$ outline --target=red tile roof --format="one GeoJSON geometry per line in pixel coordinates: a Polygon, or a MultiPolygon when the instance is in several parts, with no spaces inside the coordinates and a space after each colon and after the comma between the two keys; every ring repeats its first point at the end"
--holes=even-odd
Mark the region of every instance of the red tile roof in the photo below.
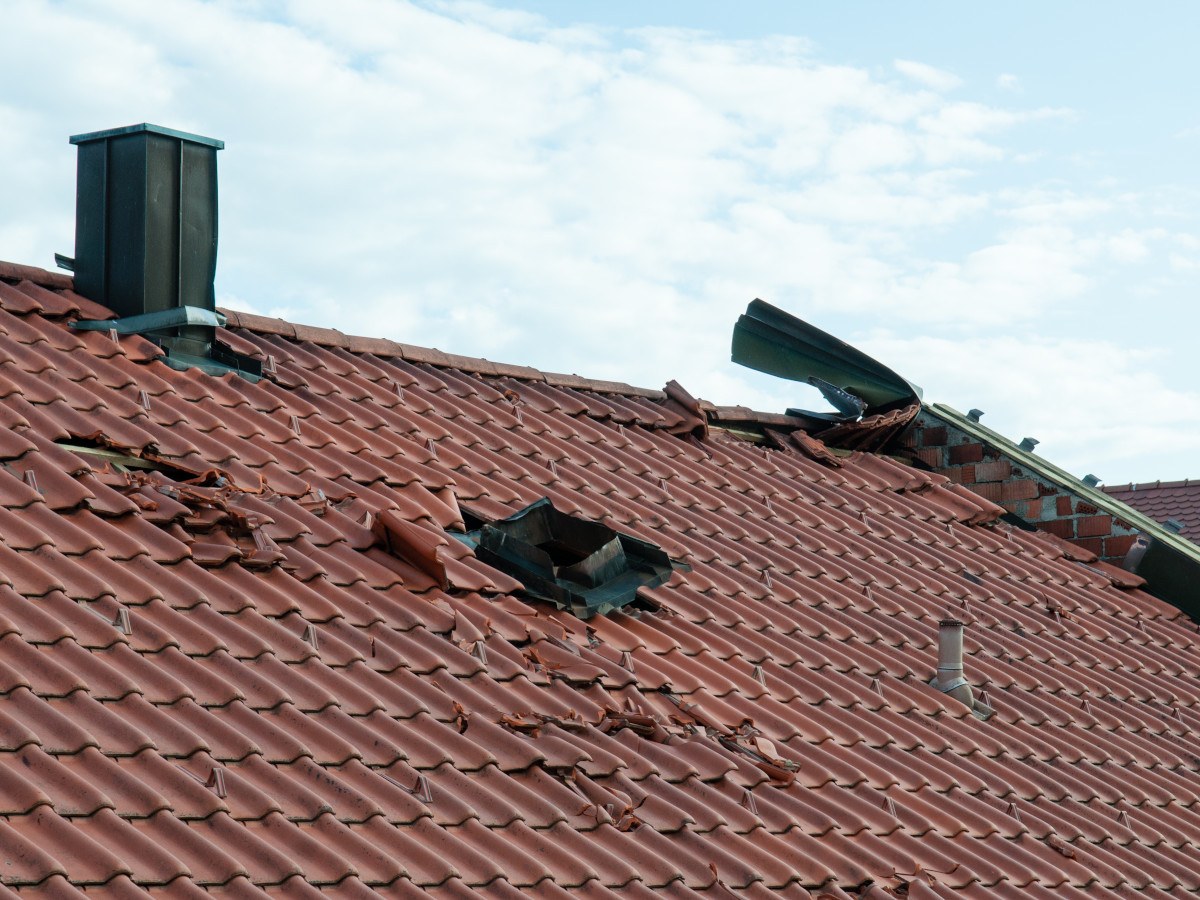
{"type": "Polygon", "coordinates": [[[1139,484],[1105,485],[1102,490],[1161,523],[1173,518],[1184,526],[1180,534],[1194,543],[1200,543],[1200,480],[1164,481],[1159,481],[1139,484]]]}
{"type": "Polygon", "coordinates": [[[1175,609],[1138,590],[1138,580],[1048,536],[1009,529],[989,501],[882,456],[828,454],[817,441],[766,429],[763,445],[722,430],[678,385],[661,392],[544,373],[234,313],[221,340],[266,362],[261,382],[169,369],[147,339],[70,330],[71,318],[106,315],[48,272],[0,265],[0,794],[0,894],[132,896],[136,886],[187,896],[203,889],[239,896],[461,896],[476,889],[495,897],[974,897],[1175,896],[1200,889],[1200,780],[1192,728],[1200,728],[1197,628],[1175,609]],[[545,495],[562,509],[651,540],[692,567],[645,596],[660,612],[580,619],[517,595],[514,580],[478,562],[443,531],[463,524],[459,505],[482,517],[506,516],[545,495]],[[967,621],[967,677],[997,711],[986,723],[926,684],[935,670],[937,621],[949,610],[967,621]],[[129,469],[63,443],[100,447],[153,464],[129,469]]]}

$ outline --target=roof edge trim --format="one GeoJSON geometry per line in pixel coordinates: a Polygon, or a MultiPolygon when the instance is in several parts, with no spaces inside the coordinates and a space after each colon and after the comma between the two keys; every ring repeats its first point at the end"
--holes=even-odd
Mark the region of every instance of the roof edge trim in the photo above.
{"type": "Polygon", "coordinates": [[[1200,547],[1170,531],[1146,515],[1100,489],[1091,487],[1078,478],[1030,451],[1023,450],[1018,444],[945,404],[936,403],[923,405],[925,411],[979,440],[997,447],[1035,473],[1067,489],[1096,507],[1128,523],[1200,564],[1200,547]]]}

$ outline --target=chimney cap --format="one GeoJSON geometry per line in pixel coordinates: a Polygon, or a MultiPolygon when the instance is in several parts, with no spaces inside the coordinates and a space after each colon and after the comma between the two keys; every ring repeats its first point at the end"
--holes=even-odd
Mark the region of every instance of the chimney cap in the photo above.
{"type": "Polygon", "coordinates": [[[147,123],[138,124],[70,136],[69,142],[75,145],[113,138],[131,134],[144,133],[156,134],[176,139],[188,141],[218,149],[224,149],[224,141],[147,123]]]}

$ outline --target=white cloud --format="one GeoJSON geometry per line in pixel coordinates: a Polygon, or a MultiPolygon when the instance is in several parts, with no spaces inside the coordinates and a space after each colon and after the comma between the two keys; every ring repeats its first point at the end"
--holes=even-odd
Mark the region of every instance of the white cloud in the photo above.
{"type": "Polygon", "coordinates": [[[1021,90],[1021,83],[1019,77],[1010,73],[1001,73],[996,80],[996,86],[1000,89],[1006,91],[1015,92],[1021,90]]]}
{"type": "Polygon", "coordinates": [[[1109,483],[1155,478],[1144,462],[1149,447],[1169,441],[1181,453],[1193,456],[1200,451],[1200,431],[1180,428],[1180,422],[1200,421],[1200,393],[1170,384],[1149,367],[1163,347],[1133,351],[1121,341],[1029,336],[979,336],[972,338],[907,337],[881,332],[864,339],[860,345],[905,375],[919,371],[927,401],[950,400],[956,409],[981,408],[989,427],[1017,441],[1026,435],[1039,439],[1038,453],[1078,476],[1093,471],[1109,483]],[[1130,427],[1129,417],[1136,417],[1137,427],[1130,427]],[[1011,397],[1025,400],[1014,406],[1011,397]]]}
{"type": "MultiPolygon", "coordinates": [[[[1133,292],[1120,289],[1123,269],[1152,260],[1162,244],[1175,291],[1195,293],[1200,243],[1187,244],[1196,197],[1171,189],[1150,197],[1113,184],[1049,181],[1040,129],[1073,122],[1062,109],[1000,107],[946,92],[967,90],[955,75],[909,59],[894,63],[902,79],[820,58],[802,35],[740,40],[676,29],[559,28],[536,16],[475,2],[421,5],[391,0],[224,2],[127,0],[56,5],[17,0],[0,8],[7,53],[0,57],[0,197],[0,256],[48,266],[53,251],[72,252],[74,160],[70,133],[147,120],[222,138],[219,292],[242,308],[471,354],[656,386],[673,377],[713,401],[781,408],[798,403],[799,386],[757,379],[728,364],[730,327],[748,300],[759,295],[850,337],[868,324],[950,341],[984,331],[998,338],[1100,317],[1133,292]],[[1170,240],[1149,227],[1159,217],[1173,217],[1170,240]]],[[[1100,418],[1104,400],[1076,400],[1100,418]]]]}
{"type": "Polygon", "coordinates": [[[962,80],[952,73],[921,62],[901,59],[896,59],[893,63],[894,68],[902,75],[924,86],[940,92],[948,92],[962,85],[962,80]]]}

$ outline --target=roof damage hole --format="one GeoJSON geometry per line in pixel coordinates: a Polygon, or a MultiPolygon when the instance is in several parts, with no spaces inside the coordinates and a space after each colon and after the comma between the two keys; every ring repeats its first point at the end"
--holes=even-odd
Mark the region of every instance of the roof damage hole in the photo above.
{"type": "Polygon", "coordinates": [[[656,545],[614,530],[602,524],[558,511],[549,499],[545,498],[502,520],[484,524],[458,537],[475,549],[478,559],[521,581],[526,594],[551,603],[584,619],[634,604],[634,608],[657,609],[637,593],[640,588],[652,588],[667,582],[674,568],[687,568],[673,561],[656,545]]]}

